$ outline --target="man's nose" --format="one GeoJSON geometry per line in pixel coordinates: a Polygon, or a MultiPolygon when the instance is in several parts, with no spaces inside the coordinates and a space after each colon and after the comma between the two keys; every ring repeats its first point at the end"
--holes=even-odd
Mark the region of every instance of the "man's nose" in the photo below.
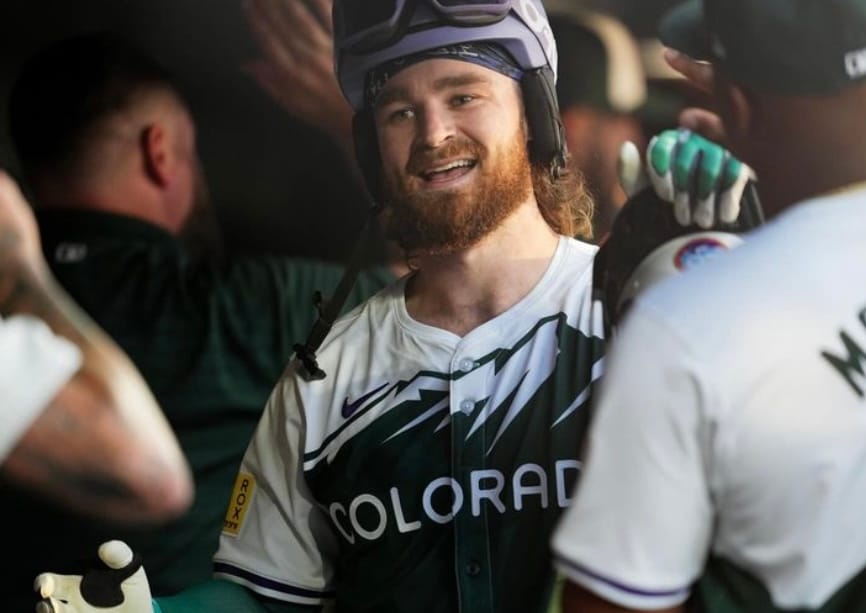
{"type": "Polygon", "coordinates": [[[449,113],[437,108],[426,108],[421,112],[416,140],[418,144],[430,148],[435,148],[440,146],[454,136],[455,131],[453,121],[449,113]]]}

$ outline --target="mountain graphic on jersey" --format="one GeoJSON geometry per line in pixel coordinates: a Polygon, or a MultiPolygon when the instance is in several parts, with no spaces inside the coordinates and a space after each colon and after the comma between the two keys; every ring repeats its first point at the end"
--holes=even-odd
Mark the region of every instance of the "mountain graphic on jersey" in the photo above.
{"type": "MultiPolygon", "coordinates": [[[[304,457],[305,478],[315,497],[328,514],[340,538],[338,609],[343,601],[356,603],[350,610],[373,610],[381,595],[371,593],[369,586],[396,583],[423,586],[431,583],[420,578],[452,565],[455,554],[466,557],[466,572],[479,571],[478,610],[533,611],[539,594],[551,588],[547,547],[552,526],[569,500],[579,472],[581,447],[589,417],[588,402],[593,385],[601,371],[602,340],[572,327],[563,313],[541,319],[514,344],[479,357],[469,371],[447,372],[422,371],[403,381],[372,384],[370,392],[361,392],[346,421],[304,457]],[[468,404],[450,396],[453,386],[463,384],[490,392],[468,404]],[[504,560],[539,560],[529,568],[505,568],[504,560]],[[490,602],[509,594],[509,604],[490,602]]],[[[436,594],[418,595],[420,602],[438,603],[429,610],[457,611],[454,580],[443,577],[436,594]]],[[[472,594],[460,593],[462,610],[470,610],[472,594]]]]}

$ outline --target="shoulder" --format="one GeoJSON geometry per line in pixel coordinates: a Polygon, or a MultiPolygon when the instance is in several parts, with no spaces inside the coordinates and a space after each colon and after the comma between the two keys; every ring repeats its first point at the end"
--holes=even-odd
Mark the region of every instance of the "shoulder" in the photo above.
{"type": "Polygon", "coordinates": [[[317,366],[326,374],[323,380],[309,377],[301,361],[296,357],[289,363],[272,399],[287,419],[293,414],[302,415],[308,449],[316,449],[333,433],[343,428],[348,417],[346,402],[367,396],[371,390],[380,390],[384,380],[392,380],[406,358],[410,348],[406,347],[398,308],[402,295],[402,286],[393,285],[381,291],[336,321],[315,356],[317,366]]]}
{"type": "Polygon", "coordinates": [[[567,258],[571,265],[576,266],[587,266],[591,264],[599,249],[597,245],[587,243],[571,237],[563,237],[564,248],[567,258]]]}
{"type": "MultiPolygon", "coordinates": [[[[825,299],[814,291],[812,282],[825,274],[824,255],[816,252],[813,234],[816,228],[808,219],[809,211],[795,210],[746,235],[743,245],[661,282],[639,295],[626,319],[654,323],[629,326],[635,328],[651,325],[668,330],[678,343],[709,361],[731,360],[750,352],[750,346],[765,340],[766,349],[783,332],[797,328],[800,317],[814,310],[811,306],[825,299]],[[732,342],[745,340],[747,335],[751,342],[732,342]]],[[[628,340],[632,345],[640,340],[628,340]]]]}
{"type": "Polygon", "coordinates": [[[381,289],[340,317],[335,322],[331,331],[322,346],[323,351],[340,353],[345,346],[366,342],[375,335],[386,335],[391,330],[398,325],[398,312],[403,300],[405,284],[405,279],[401,279],[381,289]]]}
{"type": "Polygon", "coordinates": [[[578,288],[591,287],[593,262],[599,247],[568,237],[562,236],[545,277],[545,281],[559,281],[551,286],[555,287],[564,284],[573,289],[578,288]]]}

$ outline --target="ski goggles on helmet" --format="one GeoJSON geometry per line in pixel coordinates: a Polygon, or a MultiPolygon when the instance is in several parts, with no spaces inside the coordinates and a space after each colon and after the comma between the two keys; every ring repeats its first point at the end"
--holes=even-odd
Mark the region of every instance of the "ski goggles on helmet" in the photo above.
{"type": "Polygon", "coordinates": [[[424,2],[433,9],[443,22],[456,26],[482,26],[499,22],[507,16],[516,0],[375,0],[377,1],[336,2],[334,8],[335,33],[342,49],[354,53],[369,53],[389,46],[406,34],[413,14],[418,3],[424,2]]]}

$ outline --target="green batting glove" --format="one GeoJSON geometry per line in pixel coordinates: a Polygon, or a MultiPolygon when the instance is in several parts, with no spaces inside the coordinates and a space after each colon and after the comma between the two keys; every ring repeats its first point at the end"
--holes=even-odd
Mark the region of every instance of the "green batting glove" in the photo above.
{"type": "Polygon", "coordinates": [[[711,228],[716,221],[732,223],[739,217],[742,196],[748,182],[755,175],[749,167],[734,157],[724,148],[686,129],[664,131],[652,138],[646,153],[647,172],[651,184],[660,198],[673,204],[675,217],[680,224],[687,226],[693,222],[702,228],[711,228]]]}
{"type": "Polygon", "coordinates": [[[152,601],[148,581],[139,556],[134,555],[126,543],[117,540],[104,543],[99,547],[98,556],[104,566],[100,568],[88,569],[84,575],[62,575],[51,573],[41,573],[34,582],[34,587],[42,599],[36,606],[36,613],[151,613],[159,610],[152,601]]]}

